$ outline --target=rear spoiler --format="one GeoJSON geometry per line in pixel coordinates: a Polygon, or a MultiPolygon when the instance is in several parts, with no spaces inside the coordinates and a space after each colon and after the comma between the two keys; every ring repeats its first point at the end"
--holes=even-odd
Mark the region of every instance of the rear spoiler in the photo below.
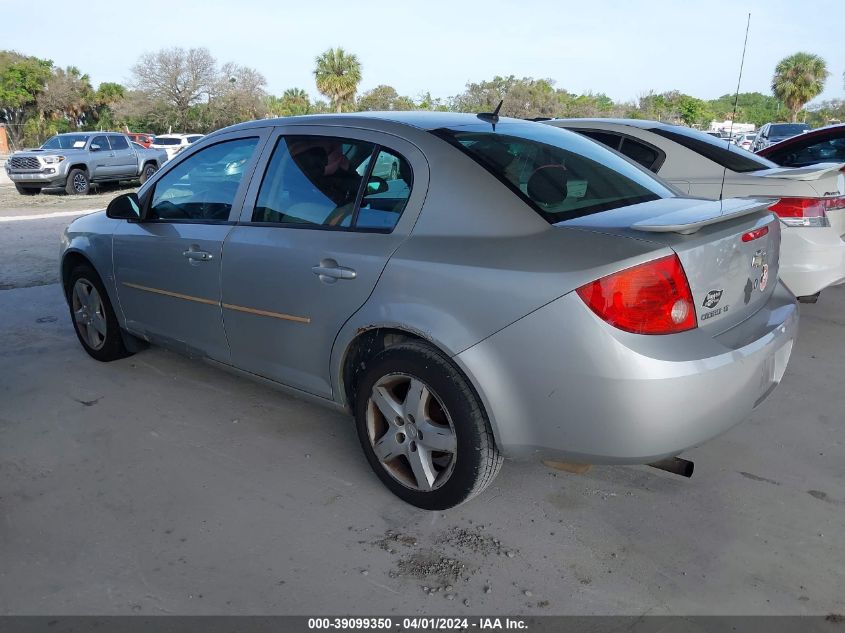
{"type": "Polygon", "coordinates": [[[824,176],[834,172],[842,171],[845,167],[845,163],[820,163],[803,167],[781,167],[755,172],[755,175],[767,178],[780,178],[793,180],[806,181],[817,180],[824,176]]]}
{"type": "Polygon", "coordinates": [[[706,226],[723,222],[762,211],[767,211],[771,205],[777,202],[778,198],[733,198],[720,201],[703,201],[700,205],[638,221],[632,224],[629,228],[640,231],[658,233],[673,232],[686,235],[694,233],[706,226]]]}

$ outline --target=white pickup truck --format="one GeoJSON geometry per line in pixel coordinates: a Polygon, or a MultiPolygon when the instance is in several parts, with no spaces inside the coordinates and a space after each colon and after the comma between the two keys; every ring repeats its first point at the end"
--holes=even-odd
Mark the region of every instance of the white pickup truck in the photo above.
{"type": "Polygon", "coordinates": [[[145,149],[129,140],[124,134],[109,132],[62,133],[50,138],[40,148],[15,152],[7,159],[5,169],[21,195],[36,195],[44,188],[63,187],[68,194],[88,194],[93,183],[111,182],[139,179],[142,184],[167,160],[167,154],[162,151],[145,149]]]}

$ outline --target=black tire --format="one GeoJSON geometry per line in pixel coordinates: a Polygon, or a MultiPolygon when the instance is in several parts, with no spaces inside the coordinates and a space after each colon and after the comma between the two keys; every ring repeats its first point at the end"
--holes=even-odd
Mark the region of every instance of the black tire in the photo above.
{"type": "Polygon", "coordinates": [[[153,176],[158,169],[155,163],[146,163],[143,168],[139,177],[140,184],[144,184],[148,179],[153,176]]]}
{"type": "Polygon", "coordinates": [[[66,193],[70,195],[87,195],[90,191],[91,185],[87,172],[81,169],[75,168],[70,170],[67,179],[65,187],[66,193]]]}
{"type": "Polygon", "coordinates": [[[33,195],[37,195],[41,193],[41,187],[27,187],[19,184],[15,184],[16,189],[19,194],[24,195],[32,196],[33,195]]]}
{"type": "MultiPolygon", "coordinates": [[[[396,495],[408,503],[427,510],[441,510],[453,507],[468,500],[482,491],[492,482],[500,469],[503,459],[496,448],[490,425],[479,397],[466,378],[448,358],[436,349],[422,342],[407,342],[385,349],[368,362],[357,384],[356,393],[355,418],[359,439],[367,459],[379,478],[396,495]],[[438,408],[446,411],[446,418],[451,424],[455,445],[454,460],[436,476],[442,481],[430,490],[421,490],[401,482],[394,471],[399,467],[409,470],[407,456],[389,457],[391,466],[384,465],[376,455],[373,445],[381,442],[371,438],[371,434],[375,435],[368,421],[374,416],[380,419],[382,428],[386,429],[383,437],[408,426],[407,420],[402,422],[403,427],[387,425],[370,396],[375,385],[393,377],[418,379],[431,393],[438,408]]],[[[404,439],[414,437],[423,440],[420,430],[411,429],[404,439]]]]}
{"type": "Polygon", "coordinates": [[[91,357],[102,362],[108,362],[120,359],[131,355],[124,344],[120,327],[106,291],[99,276],[91,266],[86,264],[80,264],[73,268],[68,278],[65,290],[72,322],[78,338],[82,346],[91,357]],[[99,297],[101,309],[95,312],[105,321],[105,332],[101,345],[97,346],[92,345],[78,317],[75,313],[74,292],[78,283],[91,285],[96,290],[99,297]]]}

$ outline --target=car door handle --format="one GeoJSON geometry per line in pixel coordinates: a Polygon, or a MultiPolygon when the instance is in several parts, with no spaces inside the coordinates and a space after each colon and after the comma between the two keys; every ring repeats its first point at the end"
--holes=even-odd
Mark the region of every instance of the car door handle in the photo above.
{"type": "Polygon", "coordinates": [[[213,259],[213,255],[209,252],[197,250],[187,250],[183,252],[183,256],[190,260],[197,261],[208,261],[213,259]]]}
{"type": "Polygon", "coordinates": [[[334,259],[322,259],[319,265],[312,267],[312,272],[320,278],[320,280],[326,283],[333,283],[340,279],[347,280],[351,280],[357,278],[357,272],[353,269],[339,265],[334,259]]]}

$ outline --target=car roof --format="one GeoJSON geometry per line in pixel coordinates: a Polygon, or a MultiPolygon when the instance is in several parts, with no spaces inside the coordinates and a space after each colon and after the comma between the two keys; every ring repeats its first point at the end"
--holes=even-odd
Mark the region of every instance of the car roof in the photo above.
{"type": "MultiPolygon", "coordinates": [[[[422,130],[431,130],[480,124],[489,124],[475,114],[465,113],[420,111],[375,111],[359,113],[339,114],[323,114],[261,119],[234,125],[224,129],[228,132],[260,127],[284,125],[293,123],[300,124],[314,124],[351,125],[368,121],[373,122],[383,121],[405,125],[422,130]]],[[[531,123],[520,119],[505,117],[499,117],[499,123],[531,123]]]]}
{"type": "Polygon", "coordinates": [[[544,123],[553,123],[576,124],[586,123],[591,124],[607,124],[627,126],[643,129],[650,129],[678,127],[672,124],[657,121],[641,119],[611,118],[572,118],[552,119],[544,123]]]}

